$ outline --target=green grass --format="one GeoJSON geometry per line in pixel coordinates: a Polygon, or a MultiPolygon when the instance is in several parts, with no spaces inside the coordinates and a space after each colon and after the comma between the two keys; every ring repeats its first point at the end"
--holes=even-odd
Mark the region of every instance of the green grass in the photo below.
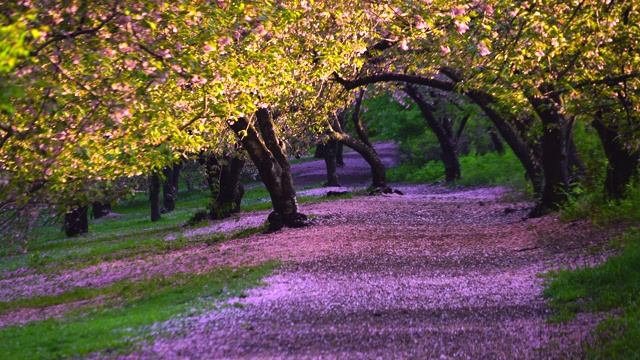
{"type": "MultiPolygon", "coordinates": [[[[90,230],[88,234],[68,239],[61,230],[59,225],[49,225],[38,228],[34,233],[29,244],[29,252],[24,254],[8,247],[0,248],[0,274],[13,271],[25,267],[37,268],[40,273],[89,266],[107,260],[123,259],[167,252],[205,243],[212,243],[210,236],[185,238],[181,237],[182,227],[197,210],[205,208],[209,201],[208,190],[195,190],[188,192],[181,192],[174,212],[163,214],[159,222],[150,222],[148,198],[144,195],[139,195],[132,199],[123,202],[113,207],[113,211],[116,215],[90,221],[90,230]],[[165,240],[168,234],[178,235],[175,240],[165,240]]],[[[267,210],[272,208],[269,194],[265,187],[260,184],[250,184],[246,192],[241,205],[242,211],[252,211],[267,210]]],[[[299,197],[299,203],[304,203],[329,200],[318,196],[299,197]]],[[[230,236],[238,237],[242,234],[217,234],[220,238],[226,240],[230,236]]],[[[196,226],[206,226],[208,222],[204,222],[196,226]]]]}
{"type": "MultiPolygon", "coordinates": [[[[461,179],[456,184],[472,186],[480,185],[491,186],[499,186],[497,185],[509,186],[518,189],[526,189],[530,186],[524,176],[524,169],[519,161],[512,151],[508,151],[503,154],[495,153],[487,153],[483,155],[471,155],[459,157],[459,161],[461,166],[461,179]]],[[[444,167],[441,161],[431,161],[421,166],[417,166],[410,164],[405,164],[389,169],[388,174],[389,181],[396,182],[428,183],[433,182],[444,181],[445,178],[444,167]]]]}
{"type": "MultiPolygon", "coordinates": [[[[31,297],[0,303],[0,315],[23,309],[45,309],[55,306],[67,306],[71,309],[64,318],[30,322],[23,325],[0,328],[0,359],[28,359],[82,357],[95,351],[107,355],[132,352],[141,341],[149,340],[158,335],[157,330],[152,333],[151,327],[166,320],[184,317],[192,312],[215,307],[215,301],[233,296],[242,296],[243,290],[260,284],[259,280],[278,265],[272,262],[249,268],[220,268],[204,274],[179,274],[161,278],[149,278],[138,281],[122,280],[101,288],[74,288],[61,294],[31,297]]],[[[239,229],[231,233],[219,233],[182,237],[183,226],[191,215],[208,204],[208,191],[196,190],[180,193],[175,212],[163,215],[160,221],[151,223],[147,196],[141,195],[112,207],[116,215],[90,221],[90,234],[67,239],[58,224],[50,224],[37,228],[29,244],[29,253],[23,254],[7,247],[0,249],[0,278],[10,278],[13,270],[27,268],[27,275],[58,274],[107,261],[137,258],[144,259],[157,254],[168,253],[187,247],[213,245],[231,239],[246,237],[264,230],[264,226],[239,229]]],[[[250,185],[243,200],[242,211],[271,208],[269,193],[261,185],[250,185]]],[[[327,200],[323,197],[311,196],[299,198],[301,203],[327,200]]]]}
{"type": "MultiPolygon", "coordinates": [[[[23,326],[14,326],[0,329],[0,359],[43,359],[77,357],[99,351],[107,354],[132,352],[136,348],[137,341],[153,338],[151,325],[185,316],[215,307],[215,301],[235,296],[241,296],[246,289],[260,285],[260,279],[272,271],[279,264],[270,262],[255,267],[233,268],[221,268],[205,274],[181,274],[168,278],[154,279],[136,283],[122,282],[108,288],[92,290],[80,290],[65,296],[64,302],[77,300],[102,294],[112,294],[123,300],[117,307],[84,309],[78,313],[60,320],[48,320],[29,323],[23,326]]],[[[33,306],[44,306],[56,303],[56,297],[42,298],[33,299],[33,306]]]]}
{"type": "Polygon", "coordinates": [[[575,270],[562,270],[545,274],[549,281],[543,294],[551,299],[550,304],[555,311],[552,321],[565,321],[571,319],[579,312],[620,311],[620,316],[611,316],[599,325],[595,333],[597,341],[594,346],[588,346],[589,356],[593,358],[630,359],[639,357],[640,353],[640,233],[637,229],[632,231],[619,242],[622,249],[619,255],[610,257],[604,264],[591,268],[583,268],[575,270]]]}
{"type": "MultiPolygon", "coordinates": [[[[187,239],[181,238],[171,241],[164,240],[167,235],[182,232],[182,227],[198,208],[203,208],[209,203],[208,190],[196,190],[189,192],[181,192],[175,211],[163,215],[158,222],[150,222],[148,198],[144,195],[138,195],[134,199],[125,201],[113,207],[113,213],[118,215],[90,221],[90,230],[88,234],[68,239],[61,230],[59,225],[49,225],[38,228],[32,235],[27,255],[7,247],[0,249],[0,273],[12,271],[24,267],[40,267],[42,271],[46,271],[46,265],[55,265],[56,269],[87,266],[101,261],[127,258],[148,254],[155,254],[199,244],[206,240],[198,237],[187,239]]],[[[243,204],[243,211],[252,211],[251,207],[270,208],[269,194],[263,186],[255,186],[247,191],[243,204]],[[254,204],[245,206],[245,198],[247,203],[254,204]]]]}

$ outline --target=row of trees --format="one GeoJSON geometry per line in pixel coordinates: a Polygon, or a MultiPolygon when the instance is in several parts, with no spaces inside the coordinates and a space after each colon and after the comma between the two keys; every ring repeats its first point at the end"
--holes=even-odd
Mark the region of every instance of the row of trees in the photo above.
{"type": "MultiPolygon", "coordinates": [[[[462,96],[483,111],[523,164],[540,199],[539,214],[565,201],[573,162],[572,127],[577,121],[591,121],[600,135],[610,164],[606,185],[612,196],[618,196],[638,167],[638,143],[639,10],[634,1],[584,0],[576,4],[563,1],[385,1],[185,1],[165,3],[147,0],[51,1],[15,1],[0,5],[2,46],[0,76],[0,208],[5,222],[39,206],[84,206],[109,193],[114,180],[144,174],[158,178],[164,169],[187,158],[206,156],[236,158],[239,146],[255,164],[272,198],[276,226],[301,226],[305,217],[299,214],[288,161],[288,150],[302,139],[338,141],[363,153],[372,165],[373,186],[385,189],[386,179],[371,145],[345,134],[338,118],[355,96],[347,91],[377,83],[392,91],[400,88],[417,103],[428,121],[433,113],[433,102],[444,96],[462,96]]],[[[454,157],[448,154],[450,178],[459,176],[454,157]]]]}

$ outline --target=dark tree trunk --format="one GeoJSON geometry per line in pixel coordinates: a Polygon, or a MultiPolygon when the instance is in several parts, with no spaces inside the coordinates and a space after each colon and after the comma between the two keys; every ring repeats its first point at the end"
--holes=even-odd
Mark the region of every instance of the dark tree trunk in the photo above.
{"type": "Polygon", "coordinates": [[[255,115],[260,134],[256,129],[246,118],[240,118],[229,124],[240,140],[243,147],[248,153],[257,168],[262,180],[270,194],[273,210],[268,219],[270,231],[278,230],[284,226],[293,227],[306,226],[306,216],[298,212],[298,204],[289,162],[284,147],[277,138],[275,126],[267,109],[259,109],[255,115]]]}
{"type": "Polygon", "coordinates": [[[411,99],[418,104],[422,114],[428,125],[435,134],[441,149],[441,156],[445,169],[445,178],[446,182],[451,182],[460,179],[461,172],[452,132],[450,128],[445,128],[442,123],[438,122],[433,112],[434,108],[425,101],[414,86],[407,84],[404,89],[411,99]]]}
{"type": "Polygon", "coordinates": [[[111,203],[107,201],[103,202],[96,202],[92,203],[92,215],[94,219],[99,219],[107,215],[111,212],[111,203]]]}
{"type": "Polygon", "coordinates": [[[352,137],[345,133],[334,131],[329,131],[328,136],[332,139],[341,142],[341,143],[359,153],[370,166],[372,174],[372,180],[371,189],[378,189],[383,192],[389,192],[391,191],[386,182],[386,168],[380,159],[376,151],[361,141],[352,137]]]}
{"type": "Polygon", "coordinates": [[[568,160],[569,182],[574,183],[585,177],[586,173],[586,167],[580,157],[576,146],[574,141],[573,132],[573,123],[571,122],[567,127],[567,152],[568,160]]]}
{"type": "Polygon", "coordinates": [[[174,164],[171,166],[167,166],[163,168],[164,181],[163,184],[163,203],[161,211],[162,213],[166,213],[174,211],[176,205],[178,194],[179,178],[182,166],[181,164],[174,164]]]}
{"type": "MultiPolygon", "coordinates": [[[[524,167],[527,177],[532,183],[535,194],[541,194],[542,190],[542,170],[534,149],[522,139],[504,117],[491,107],[492,99],[490,95],[484,92],[475,90],[463,92],[482,109],[492,122],[504,140],[514,152],[524,167]]],[[[442,68],[440,71],[454,81],[442,81],[433,77],[428,77],[415,75],[388,73],[359,78],[355,80],[347,80],[343,79],[335,72],[332,80],[340,84],[347,90],[351,90],[361,86],[383,82],[404,82],[410,84],[427,86],[441,90],[451,92],[456,91],[456,84],[463,81],[457,70],[449,68],[442,68]]]]}
{"type": "MultiPolygon", "coordinates": [[[[362,105],[363,97],[364,99],[365,90],[360,90],[355,102],[354,111],[351,118],[355,129],[359,139],[368,147],[373,148],[373,147],[369,139],[369,136],[360,119],[360,114],[362,105]]],[[[341,129],[343,127],[341,121],[341,129]]]]}
{"type": "Polygon", "coordinates": [[[535,155],[535,150],[528,146],[526,142],[522,140],[515,129],[506,121],[504,117],[491,107],[491,101],[487,94],[477,91],[470,91],[466,93],[472,101],[479,106],[491,121],[500,134],[502,138],[512,150],[525,169],[526,176],[532,183],[534,193],[539,196],[542,194],[543,182],[542,168],[538,159],[535,155]]]}
{"type": "MultiPolygon", "coordinates": [[[[345,115],[343,113],[334,119],[332,127],[327,133],[330,139],[337,141],[359,153],[370,166],[372,174],[372,182],[370,189],[374,192],[390,193],[393,190],[386,184],[386,168],[380,159],[377,153],[369,141],[366,133],[362,127],[359,135],[363,138],[360,140],[352,137],[343,131],[341,115],[345,115]]],[[[352,116],[352,120],[357,128],[359,121],[359,114],[360,104],[362,100],[362,96],[358,96],[356,103],[356,110],[352,116]]]]}
{"type": "Polygon", "coordinates": [[[333,140],[329,140],[324,146],[324,159],[327,171],[327,181],[326,186],[340,186],[338,181],[337,170],[337,156],[338,142],[333,140]]]}
{"type": "Polygon", "coordinates": [[[212,219],[221,219],[226,218],[240,211],[240,206],[242,198],[244,194],[244,188],[240,182],[240,178],[245,162],[243,159],[228,155],[223,156],[223,163],[220,163],[214,155],[210,155],[206,162],[207,172],[209,179],[212,198],[212,203],[209,209],[209,217],[212,219]]]}
{"type": "Polygon", "coordinates": [[[499,136],[495,131],[493,127],[489,127],[488,132],[495,151],[501,154],[505,153],[505,149],[503,144],[502,141],[499,136]]]}
{"type": "Polygon", "coordinates": [[[569,185],[567,144],[568,134],[568,121],[558,112],[554,103],[549,99],[537,96],[529,96],[529,101],[535,110],[542,122],[543,128],[543,132],[541,140],[542,150],[542,162],[544,178],[544,187],[542,192],[542,196],[539,203],[530,214],[531,217],[541,216],[552,210],[556,210],[561,204],[567,200],[568,196],[569,185]]]}
{"type": "Polygon", "coordinates": [[[65,215],[65,221],[64,230],[67,237],[71,237],[79,235],[88,233],[89,229],[88,220],[88,206],[83,206],[78,208],[74,208],[68,211],[65,215]]]}
{"type": "Polygon", "coordinates": [[[343,153],[344,149],[344,145],[342,143],[338,142],[336,146],[336,157],[335,155],[336,163],[337,167],[342,167],[345,165],[344,160],[343,153]]]}
{"type": "Polygon", "coordinates": [[[314,154],[314,158],[324,159],[325,148],[325,144],[323,143],[318,143],[316,146],[316,150],[314,154]]]}
{"type": "MultiPolygon", "coordinates": [[[[638,154],[630,153],[623,144],[619,142],[619,133],[613,128],[605,126],[600,120],[596,119],[591,123],[598,133],[609,163],[607,168],[604,188],[612,199],[620,199],[624,194],[626,185],[630,182],[633,177],[638,174],[638,168],[640,157],[638,154]]],[[[600,113],[597,118],[602,118],[600,113]]]]}
{"type": "Polygon", "coordinates": [[[160,176],[155,173],[149,176],[149,198],[151,205],[151,221],[154,222],[160,220],[161,216],[160,197],[160,191],[161,185],[160,176]]]}

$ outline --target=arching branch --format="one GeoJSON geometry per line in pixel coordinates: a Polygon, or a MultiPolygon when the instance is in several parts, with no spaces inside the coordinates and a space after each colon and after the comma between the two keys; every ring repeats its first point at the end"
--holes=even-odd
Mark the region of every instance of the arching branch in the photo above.
{"type": "Polygon", "coordinates": [[[352,90],[359,87],[372,84],[384,82],[404,82],[409,84],[426,86],[445,91],[455,91],[455,83],[446,81],[438,80],[434,78],[420,75],[415,75],[391,73],[384,73],[360,78],[352,80],[347,80],[342,78],[335,72],[331,80],[336,82],[343,86],[347,90],[352,90]]]}

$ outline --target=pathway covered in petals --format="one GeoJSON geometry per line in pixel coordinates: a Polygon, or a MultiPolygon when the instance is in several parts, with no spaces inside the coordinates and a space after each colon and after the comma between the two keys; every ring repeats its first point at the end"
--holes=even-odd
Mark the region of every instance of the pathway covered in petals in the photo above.
{"type": "MultiPolygon", "coordinates": [[[[103,288],[123,280],[140,281],[182,273],[197,274],[225,266],[255,265],[275,259],[283,264],[264,285],[224,304],[214,303],[211,310],[191,313],[154,326],[155,340],[141,343],[140,351],[120,358],[206,359],[323,358],[354,359],[389,358],[446,359],[500,359],[579,358],[599,319],[593,315],[582,315],[567,324],[548,324],[549,310],[542,296],[543,280],[538,275],[557,267],[572,267],[601,262],[611,252],[603,246],[613,235],[586,222],[563,223],[554,214],[538,219],[522,220],[534,204],[520,200],[504,188],[468,188],[391,184],[405,195],[366,196],[305,204],[300,209],[314,222],[311,226],[206,245],[202,243],[177,250],[101,262],[96,265],[42,273],[26,267],[0,276],[0,301],[12,301],[36,296],[61,294],[77,288],[103,288]]],[[[244,227],[260,226],[268,216],[269,211],[243,213],[196,229],[181,229],[166,236],[167,245],[179,238],[205,237],[222,232],[229,233],[244,227]]],[[[0,315],[0,327],[64,315],[79,307],[100,305],[100,298],[37,309],[24,308],[0,315]]],[[[314,188],[300,191],[301,195],[320,195],[331,189],[340,191],[365,188],[370,175],[368,166],[356,153],[346,153],[346,166],[340,169],[341,188],[314,188]]],[[[326,179],[323,160],[302,162],[292,167],[298,187],[309,187],[326,179]]],[[[397,163],[397,149],[392,142],[377,145],[381,157],[387,166],[397,163]]],[[[114,355],[94,354],[98,358],[114,355]]]]}
{"type": "Polygon", "coordinates": [[[598,319],[586,315],[566,324],[547,324],[549,312],[541,293],[543,281],[536,275],[561,264],[572,266],[601,260],[600,255],[582,254],[580,250],[603,239],[601,235],[586,223],[568,224],[551,217],[522,221],[531,204],[503,201],[506,190],[498,188],[455,191],[424,186],[401,186],[404,196],[361,197],[307,206],[304,210],[315,219],[315,226],[303,229],[290,229],[267,236],[261,235],[245,241],[259,243],[265,253],[292,245],[281,270],[269,278],[265,287],[251,291],[245,298],[231,300],[236,306],[193,316],[158,326],[169,336],[159,338],[134,356],[176,358],[494,358],[502,359],[567,358],[581,357],[581,341],[587,340],[598,319]]]}

